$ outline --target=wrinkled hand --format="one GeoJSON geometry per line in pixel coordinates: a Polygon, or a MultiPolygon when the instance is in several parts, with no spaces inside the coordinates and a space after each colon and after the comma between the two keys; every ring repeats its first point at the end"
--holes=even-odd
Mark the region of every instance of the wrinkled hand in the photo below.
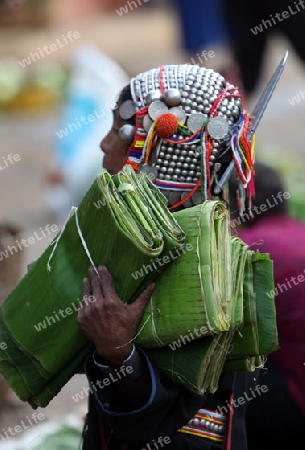
{"type": "Polygon", "coordinates": [[[113,280],[111,275],[105,266],[99,266],[98,269],[100,279],[92,266],[89,270],[89,278],[83,279],[83,297],[82,306],[84,307],[79,309],[77,322],[79,326],[88,339],[94,343],[98,355],[111,364],[122,364],[125,359],[129,356],[132,350],[132,345],[131,341],[134,337],[139,323],[143,315],[146,306],[150,299],[156,284],[152,282],[132,304],[126,304],[121,301],[116,292],[113,280]],[[88,302],[83,299],[91,295],[95,297],[95,302],[88,302]]]}

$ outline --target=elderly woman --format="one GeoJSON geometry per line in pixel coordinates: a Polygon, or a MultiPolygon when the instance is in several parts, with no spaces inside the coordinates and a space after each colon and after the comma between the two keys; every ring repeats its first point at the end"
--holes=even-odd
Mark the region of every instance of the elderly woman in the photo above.
{"type": "MultiPolygon", "coordinates": [[[[159,373],[142,349],[132,344],[138,325],[155,286],[151,284],[132,304],[123,304],[116,293],[112,277],[106,267],[99,266],[99,277],[92,268],[83,283],[84,295],[94,294],[97,302],[86,305],[79,312],[78,323],[84,334],[95,344],[95,352],[86,360],[86,372],[92,391],[89,402],[89,412],[85,426],[83,449],[136,450],[181,449],[246,449],[246,442],[244,422],[245,404],[236,408],[233,415],[233,401],[247,390],[248,374],[222,374],[217,392],[213,394],[199,395],[171,381],[159,373]],[[108,386],[100,384],[105,378],[113,380],[108,386]]],[[[204,199],[214,198],[215,189],[220,187],[224,172],[232,160],[231,138],[237,129],[244,137],[249,129],[249,117],[241,108],[241,101],[238,89],[226,82],[220,74],[195,65],[163,66],[138,75],[131,82],[120,94],[114,115],[112,128],[100,144],[104,153],[103,166],[113,176],[127,163],[136,171],[143,169],[167,197],[170,210],[174,211],[198,204],[204,199]]],[[[251,143],[245,139],[243,144],[246,155],[251,166],[251,143]]],[[[250,175],[240,168],[239,175],[242,181],[250,175]]],[[[219,196],[225,198],[224,191],[220,190],[219,196]]]]}

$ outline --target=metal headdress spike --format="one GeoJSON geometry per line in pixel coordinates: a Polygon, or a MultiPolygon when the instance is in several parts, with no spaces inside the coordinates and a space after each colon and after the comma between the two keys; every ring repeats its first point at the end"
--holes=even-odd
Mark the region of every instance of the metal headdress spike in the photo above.
{"type": "MultiPolygon", "coordinates": [[[[251,115],[252,123],[247,135],[248,142],[250,141],[257,128],[271,98],[279,80],[284,69],[284,67],[288,57],[288,51],[286,51],[285,55],[279,64],[263,92],[256,105],[251,115]]],[[[217,184],[214,190],[214,195],[219,195],[223,187],[229,178],[231,174],[234,169],[234,160],[232,160],[230,164],[227,168],[222,177],[217,184]]]]}

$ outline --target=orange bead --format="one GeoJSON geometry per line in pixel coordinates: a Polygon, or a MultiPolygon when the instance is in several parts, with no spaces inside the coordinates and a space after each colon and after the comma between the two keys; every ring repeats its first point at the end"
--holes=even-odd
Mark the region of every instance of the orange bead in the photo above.
{"type": "Polygon", "coordinates": [[[168,113],[167,114],[163,114],[159,117],[157,118],[156,123],[156,131],[159,136],[163,138],[165,138],[171,136],[177,131],[178,125],[178,120],[176,116],[172,114],[168,113]]]}

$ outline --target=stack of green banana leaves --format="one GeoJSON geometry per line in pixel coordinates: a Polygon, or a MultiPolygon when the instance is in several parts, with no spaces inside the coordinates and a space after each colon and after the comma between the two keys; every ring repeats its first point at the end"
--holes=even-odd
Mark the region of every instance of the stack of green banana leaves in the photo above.
{"type": "MultiPolygon", "coordinates": [[[[233,282],[231,297],[231,306],[229,315],[230,327],[229,331],[203,338],[198,329],[190,329],[166,347],[148,350],[148,354],[150,358],[166,376],[170,377],[174,382],[179,383],[198,393],[212,393],[216,391],[221,373],[227,371],[252,371],[256,368],[264,365],[266,355],[278,349],[278,341],[274,298],[270,298],[270,292],[274,289],[273,280],[273,265],[268,254],[263,254],[249,250],[246,244],[236,237],[231,237],[231,274],[233,282]]],[[[175,263],[165,270],[159,284],[163,283],[163,278],[172,275],[171,280],[179,283],[177,277],[175,281],[175,263]]],[[[187,304],[192,298],[192,292],[191,285],[188,286],[187,304]]],[[[179,261],[179,265],[183,264],[184,255],[179,261]]],[[[176,214],[177,221],[181,222],[180,217],[176,214]]]]}
{"type": "Polygon", "coordinates": [[[85,358],[92,350],[92,346],[79,329],[76,322],[77,310],[82,294],[82,279],[86,276],[90,265],[106,265],[113,277],[117,293],[124,302],[132,301],[154,278],[158,283],[138,329],[136,343],[147,350],[153,361],[167,376],[197,392],[215,391],[221,373],[228,363],[228,370],[234,370],[234,363],[242,368],[275,349],[277,341],[275,322],[274,302],[268,298],[268,306],[263,303],[273,281],[268,256],[256,254],[249,259],[247,247],[239,240],[230,236],[229,215],[225,206],[219,201],[208,201],[200,205],[172,214],[168,212],[166,199],[144,174],[136,175],[131,168],[126,167],[113,178],[106,172],[99,175],[77,209],[61,232],[6,300],[0,312],[0,341],[8,344],[4,350],[0,348],[0,370],[20,398],[35,407],[46,406],[65,384],[83,365],[85,358]],[[263,277],[255,272],[256,264],[259,272],[261,261],[265,262],[267,273],[263,277]],[[244,298],[249,291],[249,302],[251,313],[245,313],[244,298]],[[73,311],[64,318],[57,313],[68,310],[73,311]],[[247,332],[243,338],[243,327],[247,332]]]}
{"type": "Polygon", "coordinates": [[[85,359],[92,347],[77,325],[76,318],[82,295],[82,279],[88,275],[88,269],[91,264],[107,266],[114,279],[116,290],[121,299],[126,302],[140,289],[145,277],[138,277],[137,271],[150,265],[146,285],[162,271],[151,266],[152,261],[171,252],[175,254],[184,245],[185,235],[172,214],[168,211],[166,199],[144,174],[137,176],[131,168],[127,167],[113,178],[106,172],[99,175],[62,231],[35,263],[4,303],[0,311],[0,341],[5,343],[0,350],[0,370],[20,399],[27,401],[34,407],[47,405],[66,383],[83,365],[85,359]]]}

